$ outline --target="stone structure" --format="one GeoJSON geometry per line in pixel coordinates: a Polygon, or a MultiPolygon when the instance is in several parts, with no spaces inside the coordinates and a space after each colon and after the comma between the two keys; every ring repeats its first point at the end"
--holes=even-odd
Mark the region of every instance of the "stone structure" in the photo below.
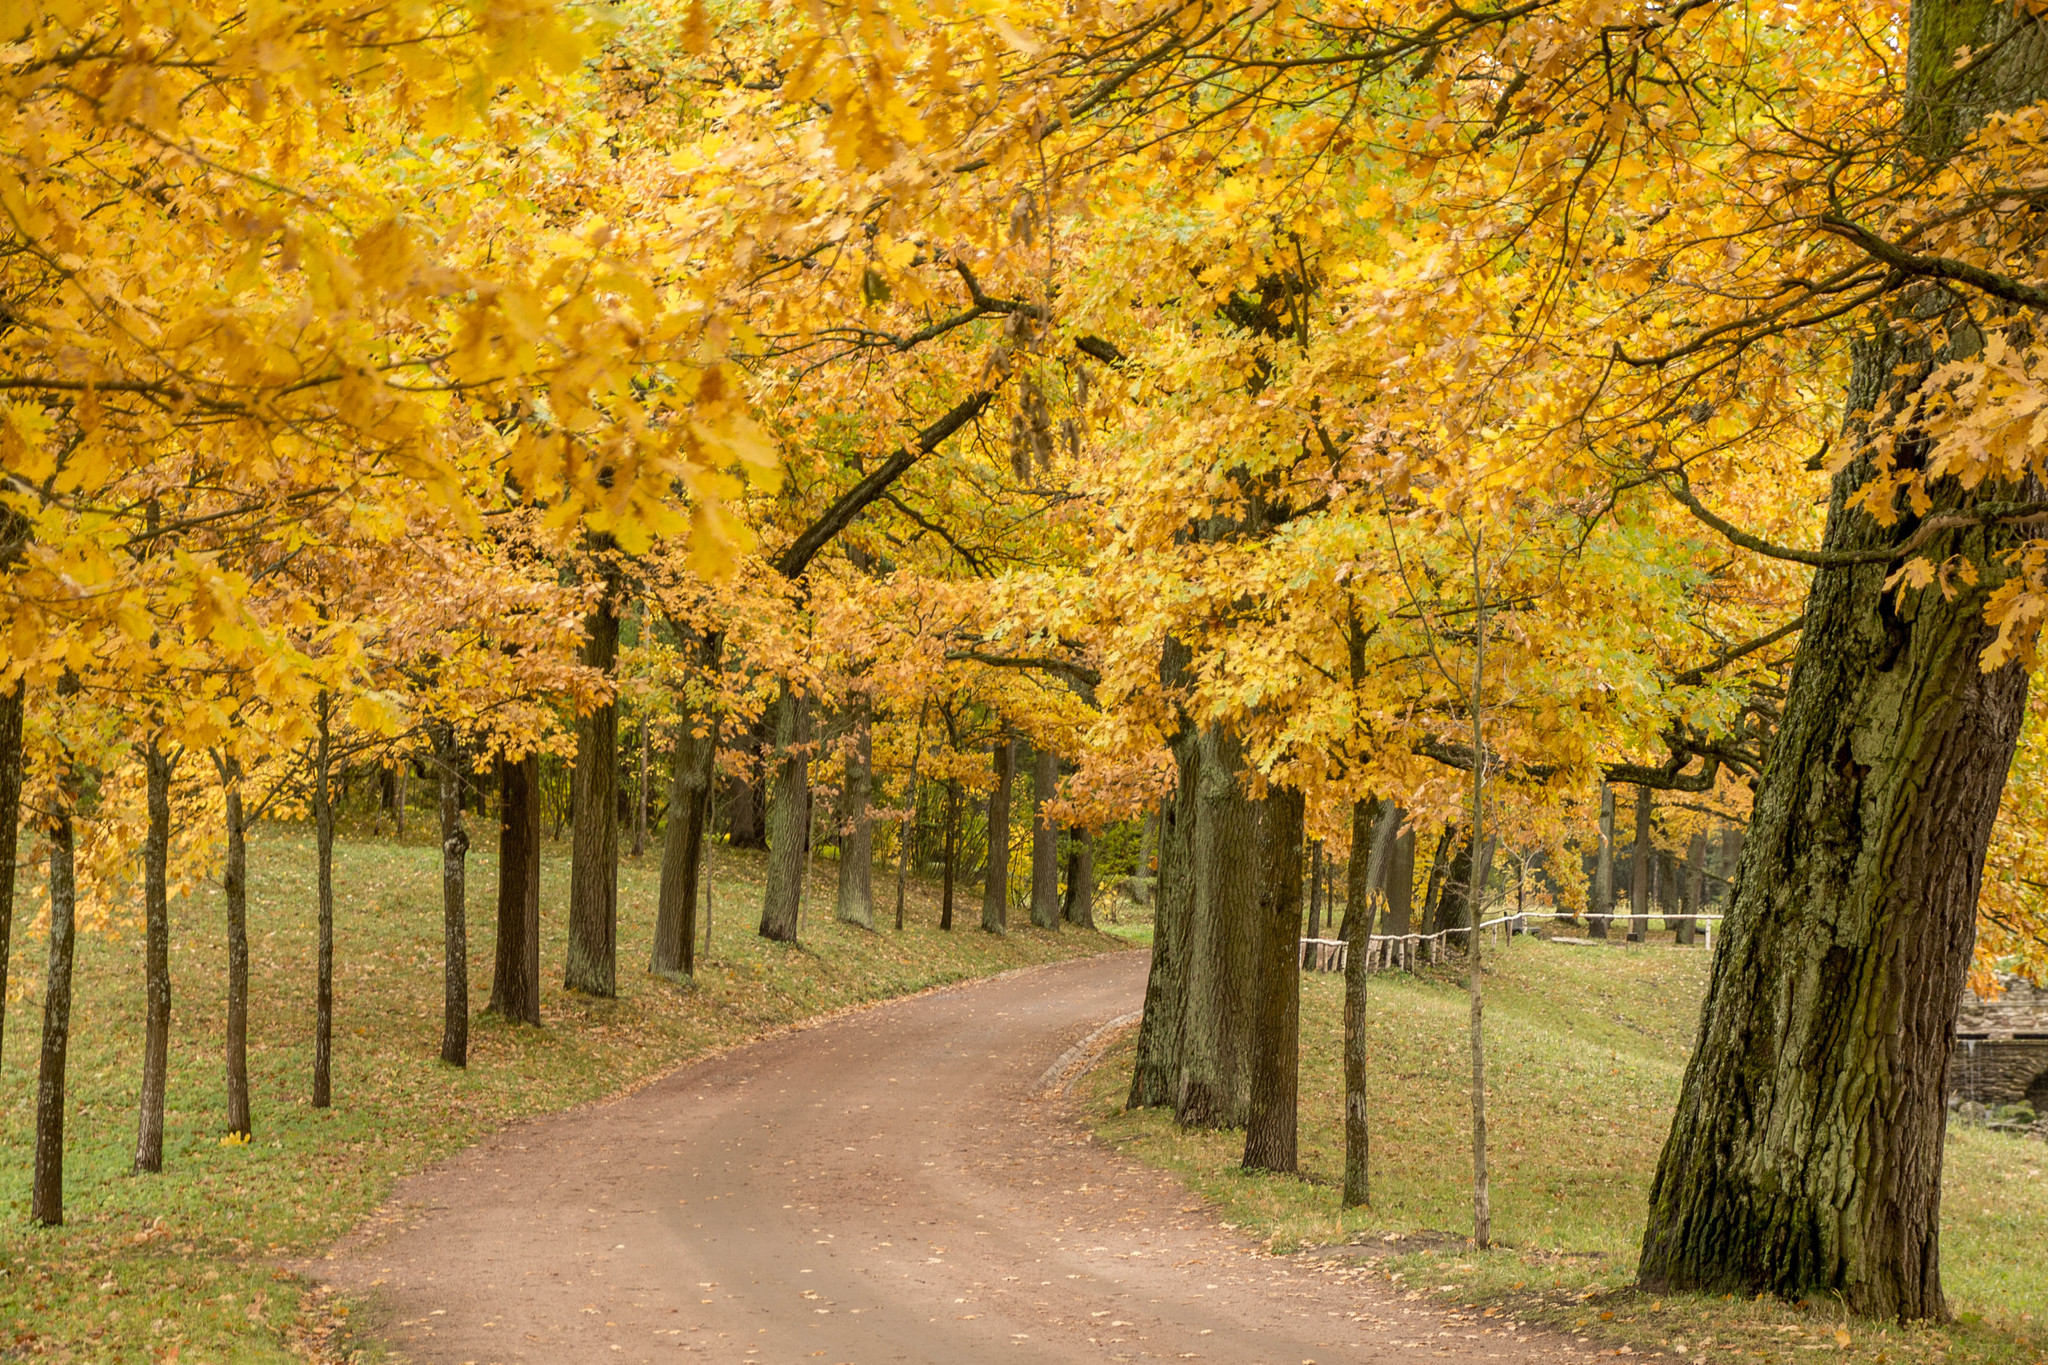
{"type": "Polygon", "coordinates": [[[1956,1046],[1950,1062],[1950,1087],[1957,1100],[1996,1107],[2026,1101],[2039,1113],[2048,1113],[2048,988],[2038,987],[2018,977],[2000,976],[2004,994],[1987,1000],[1965,990],[1956,1027],[1956,1046]]]}

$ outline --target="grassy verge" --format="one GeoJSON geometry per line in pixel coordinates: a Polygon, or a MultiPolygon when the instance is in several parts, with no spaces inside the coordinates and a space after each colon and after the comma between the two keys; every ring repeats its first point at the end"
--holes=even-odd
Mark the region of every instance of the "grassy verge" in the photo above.
{"type": "MultiPolygon", "coordinates": [[[[907,931],[868,934],[830,921],[832,864],[818,864],[798,949],[757,938],[761,862],[746,854],[715,855],[712,949],[693,986],[646,975],[659,857],[625,861],[620,874],[620,999],[573,998],[555,985],[563,959],[567,845],[549,848],[544,871],[544,1029],[516,1027],[479,1015],[466,1072],[440,1065],[441,925],[438,847],[357,839],[337,850],[335,1105],[324,1112],[309,1108],[313,983],[312,842],[297,831],[269,830],[251,843],[251,1070],[255,1135],[249,1146],[222,1146],[224,942],[217,890],[174,905],[174,1009],[164,1174],[131,1174],[142,1027],[140,936],[136,928],[81,941],[71,1055],[65,1228],[39,1231],[27,1223],[27,1198],[45,934],[19,934],[0,1105],[0,1358],[119,1362],[269,1362],[346,1350],[346,1307],[311,1292],[283,1263],[318,1251],[380,1204],[396,1179],[510,1121],[605,1096],[718,1046],[845,1006],[1010,968],[1125,947],[1107,935],[1017,929],[1001,940],[969,928],[940,934],[931,889],[912,883],[907,931]]],[[[496,858],[481,852],[470,857],[472,1004],[489,1000],[496,858]]],[[[878,879],[878,895],[893,911],[893,880],[878,879]]]]}
{"type": "Polygon", "coordinates": [[[1341,1211],[1341,983],[1333,975],[1303,978],[1301,1182],[1240,1173],[1241,1133],[1181,1132],[1167,1114],[1121,1112],[1132,1048],[1128,1040],[1080,1087],[1100,1136],[1177,1174],[1223,1209],[1226,1219],[1280,1252],[1315,1247],[1350,1266],[1364,1260],[1415,1295],[1440,1298],[1452,1314],[1551,1324],[1602,1350],[1697,1359],[1795,1361],[1818,1349],[1864,1365],[1921,1362],[2038,1363],[2048,1352],[2048,1145],[1959,1127],[1949,1134],[1942,1234],[1944,1279],[1958,1322],[1913,1330],[1849,1319],[1834,1305],[1690,1297],[1646,1298],[1630,1290],[1648,1188],[1693,1038],[1707,956],[1666,947],[1582,949],[1524,939],[1497,956],[1488,977],[1489,1120],[1495,1250],[1476,1254],[1471,1246],[1468,1003],[1461,981],[1390,975],[1374,978],[1370,1014],[1373,1207],[1341,1211]]]}

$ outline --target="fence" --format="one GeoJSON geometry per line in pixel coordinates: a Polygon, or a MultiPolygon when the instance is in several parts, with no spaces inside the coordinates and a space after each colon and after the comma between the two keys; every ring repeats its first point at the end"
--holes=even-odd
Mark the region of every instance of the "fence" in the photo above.
{"type": "MultiPolygon", "coordinates": [[[[1453,935],[1468,935],[1472,930],[1461,927],[1430,934],[1372,935],[1368,937],[1366,971],[1392,970],[1413,971],[1419,955],[1425,962],[1435,959],[1438,947],[1449,942],[1453,935]]],[[[1346,969],[1349,944],[1342,939],[1301,938],[1299,964],[1303,971],[1340,972],[1346,969]]],[[[1528,920],[1577,918],[1557,912],[1521,912],[1481,922],[1480,929],[1489,931],[1489,940],[1498,944],[1504,925],[1508,935],[1528,933],[1528,920]]],[[[1690,919],[1701,928],[1702,946],[1711,949],[1712,923],[1724,918],[1716,913],[1685,916],[1653,916],[1670,929],[1678,919],[1690,919]]],[[[1608,916],[1610,923],[1628,921],[1629,915],[1608,916]]]]}

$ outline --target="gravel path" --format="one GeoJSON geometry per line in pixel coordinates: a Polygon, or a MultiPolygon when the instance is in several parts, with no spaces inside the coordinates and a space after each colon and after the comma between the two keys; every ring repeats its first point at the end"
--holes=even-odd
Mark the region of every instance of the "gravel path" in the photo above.
{"type": "Polygon", "coordinates": [[[723,1361],[868,1365],[1190,1360],[1275,1365],[1369,1361],[1562,1360],[1571,1345],[1491,1320],[1455,1319],[1371,1276],[1253,1252],[1174,1180],[1096,1145],[1058,1092],[1057,1078],[1084,1065],[1103,1028],[1141,1003],[1147,956],[1125,953],[1026,970],[853,1013],[691,1065],[624,1099],[510,1129],[403,1184],[393,1211],[309,1269],[372,1302],[372,1327],[400,1357],[425,1365],[723,1361]]]}

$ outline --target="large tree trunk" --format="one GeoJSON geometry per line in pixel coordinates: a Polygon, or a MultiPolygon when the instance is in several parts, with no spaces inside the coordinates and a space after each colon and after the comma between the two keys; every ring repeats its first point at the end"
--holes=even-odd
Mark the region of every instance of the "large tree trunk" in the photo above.
{"type": "Polygon", "coordinates": [[[872,705],[866,694],[857,694],[850,700],[848,717],[852,730],[846,752],[846,779],[842,789],[839,814],[839,856],[835,916],[840,921],[873,930],[872,865],[873,861],[872,792],[872,705]]]}
{"type": "Polygon", "coordinates": [[[1190,849],[1194,884],[1187,938],[1188,956],[1177,1117],[1185,1126],[1238,1127],[1246,1124],[1249,1109],[1253,1014],[1257,993],[1257,945],[1262,927],[1257,920],[1259,807],[1245,792],[1243,744],[1220,728],[1208,727],[1199,733],[1202,772],[1196,793],[1194,838],[1190,849]]]}
{"type": "Polygon", "coordinates": [[[717,738],[717,720],[684,710],[676,736],[671,775],[671,792],[663,835],[663,855],[650,971],[659,974],[694,974],[697,907],[711,812],[717,738]]]}
{"type": "Polygon", "coordinates": [[[18,874],[20,801],[23,779],[23,719],[25,708],[25,680],[17,680],[13,687],[0,694],[0,1041],[4,1041],[5,1007],[11,950],[11,935],[18,874]]]}
{"type": "MultiPolygon", "coordinates": [[[[1984,855],[2024,710],[2028,674],[2018,661],[1984,673],[1981,653],[1995,636],[1983,609],[2025,533],[1998,527],[1939,532],[1916,550],[1937,565],[1957,555],[1978,568],[1977,584],[1952,575],[1945,590],[1886,592],[1887,563],[1821,569],[1815,574],[1780,728],[1761,779],[1692,1059],[1652,1190],[1639,1276],[1651,1288],[1835,1298],[1862,1315],[1903,1320],[1945,1317],[1937,1248],[1948,1068],[1954,1024],[1971,952],[1984,855]]],[[[2032,102],[2048,91],[2048,29],[2034,16],[1974,0],[1914,0],[1906,77],[1909,127],[1926,161],[1942,162],[1986,113],[2032,102]],[[1964,74],[1951,70],[1956,49],[1981,54],[1964,74]]],[[[1855,349],[1844,426],[1856,456],[1835,476],[1824,546],[1831,551],[1893,547],[1923,526],[1911,513],[1887,528],[1846,501],[1874,472],[1860,413],[1894,414],[1921,397],[1935,366],[1983,343],[1958,301],[1935,293],[1915,301],[1917,316],[1951,324],[1952,348],[1938,355],[1885,326],[1855,349]]],[[[1934,484],[1932,515],[2045,494],[2032,477],[2023,486],[1934,484]]],[[[1908,428],[1894,451],[1900,468],[1920,467],[1927,451],[1908,428]]]]}
{"type": "MultiPolygon", "coordinates": [[[[1431,935],[1446,935],[1440,942],[1446,947],[1451,946],[1450,932],[1467,926],[1473,866],[1473,847],[1469,835],[1458,839],[1448,864],[1444,865],[1444,851],[1440,845],[1438,859],[1443,871],[1440,880],[1434,871],[1431,880],[1438,886],[1424,932],[1431,935]]],[[[1454,832],[1447,828],[1447,837],[1454,832]]]]}
{"type": "Polygon", "coordinates": [[[539,901],[541,821],[538,755],[528,754],[518,760],[499,760],[500,811],[499,872],[497,903],[497,936],[490,1010],[507,1020],[540,1025],[539,901]]]}
{"type": "Polygon", "coordinates": [[[1154,931],[1149,971],[1127,1108],[1174,1106],[1179,1092],[1194,887],[1193,851],[1196,793],[1200,783],[1203,752],[1198,733],[1190,728],[1175,737],[1171,745],[1179,773],[1175,791],[1158,812],[1158,873],[1153,888],[1154,931]]]}
{"type": "Polygon", "coordinates": [[[160,739],[153,736],[143,753],[146,777],[147,828],[142,853],[145,918],[145,986],[146,1018],[143,1069],[138,1108],[138,1133],[133,1165],[137,1172],[161,1172],[171,999],[167,868],[170,837],[170,787],[175,760],[163,750],[160,739]]]}
{"type": "Polygon", "coordinates": [[[1030,917],[1035,927],[1056,931],[1060,923],[1058,847],[1059,829],[1044,813],[1045,805],[1057,797],[1058,757],[1054,753],[1025,746],[1032,755],[1031,825],[1032,833],[1030,917]]]}
{"type": "Polygon", "coordinates": [[[1078,824],[1069,830],[1069,855],[1067,869],[1067,882],[1061,915],[1066,922],[1091,931],[1096,927],[1093,914],[1093,900],[1095,885],[1092,833],[1078,824]]]}
{"type": "MultiPolygon", "coordinates": [[[[37,1103],[31,1210],[32,1220],[46,1227],[63,1224],[63,1177],[66,1071],[71,1015],[76,899],[74,830],[70,809],[64,808],[55,816],[49,838],[50,858],[49,883],[50,925],[37,1103]]],[[[69,793],[58,793],[59,802],[69,801],[69,793]]]]}
{"type": "Polygon", "coordinates": [[[776,757],[769,807],[769,855],[764,892],[763,910],[758,931],[761,936],[780,942],[796,942],[806,878],[811,799],[807,751],[810,711],[809,700],[785,687],[776,702],[776,757]]]}
{"type": "Polygon", "coordinates": [[[316,974],[316,1020],[311,1105],[316,1109],[330,1107],[333,1021],[333,861],[334,821],[330,790],[332,747],[330,724],[332,697],[325,690],[319,694],[316,713],[317,737],[314,766],[312,802],[316,836],[316,904],[317,926],[316,974]]]}
{"type": "MultiPolygon", "coordinates": [[[[1401,828],[1392,845],[1384,882],[1386,906],[1380,931],[1382,936],[1399,937],[1413,932],[1413,892],[1416,833],[1413,828],[1401,828]]],[[[1402,825],[1406,825],[1406,812],[1397,808],[1394,818],[1402,825]]]]}
{"type": "Polygon", "coordinates": [[[444,1030],[439,1059],[452,1066],[466,1067],[469,1017],[466,912],[466,857],[470,840],[463,819],[463,794],[462,757],[452,726],[438,722],[432,729],[439,783],[439,806],[442,861],[444,952],[444,1030]]]}
{"type": "Polygon", "coordinates": [[[997,781],[989,799],[987,825],[987,860],[981,927],[985,933],[1000,934],[1006,933],[1007,919],[1012,788],[1015,764],[1015,742],[1007,739],[995,743],[992,758],[997,781]]]}
{"type": "Polygon", "coordinates": [[[1254,971],[1257,993],[1252,1028],[1248,1119],[1242,1165],[1245,1170],[1292,1174],[1296,1172],[1299,1065],[1299,967],[1302,903],[1303,796],[1299,791],[1282,788],[1260,802],[1257,839],[1258,883],[1254,908],[1256,941],[1254,971]]]}
{"type": "MultiPolygon", "coordinates": [[[[618,865],[617,707],[614,700],[577,719],[577,752],[572,778],[572,855],[565,985],[572,990],[605,999],[616,996],[617,871],[618,865]]],[[[620,621],[609,596],[587,617],[582,662],[611,676],[616,665],[620,621]]]]}

